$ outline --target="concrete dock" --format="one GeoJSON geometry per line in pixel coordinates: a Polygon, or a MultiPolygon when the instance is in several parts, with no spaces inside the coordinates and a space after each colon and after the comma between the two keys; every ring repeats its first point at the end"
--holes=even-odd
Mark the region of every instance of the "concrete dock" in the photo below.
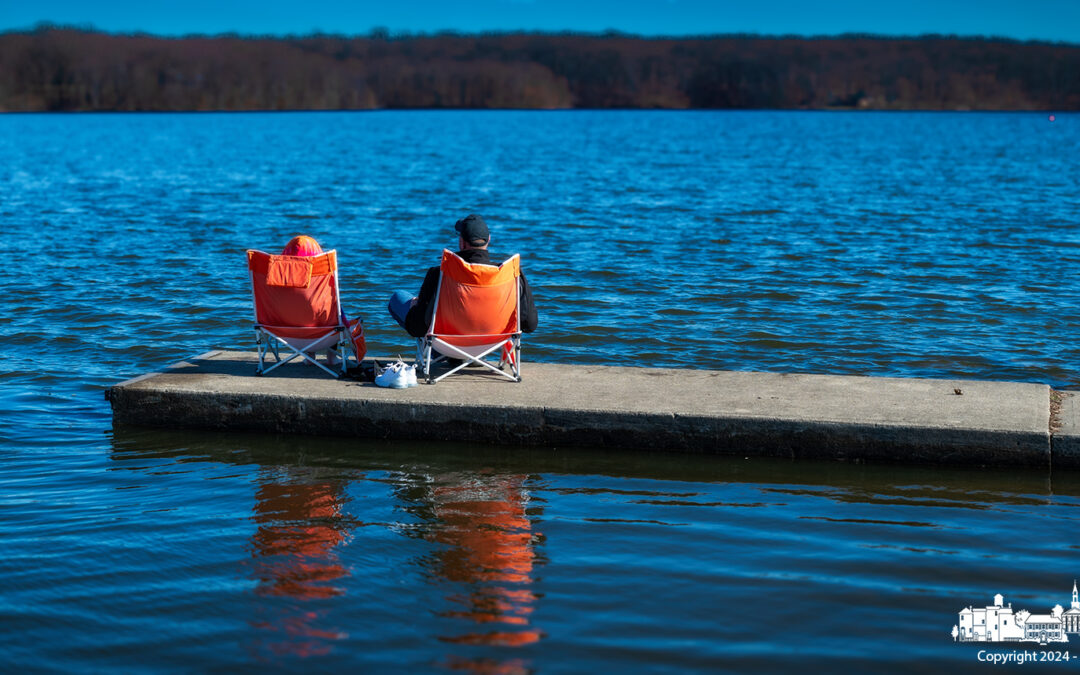
{"type": "Polygon", "coordinates": [[[310,365],[288,364],[264,377],[255,376],[255,354],[218,350],[114,386],[106,392],[117,424],[405,439],[473,441],[499,444],[654,449],[737,455],[945,464],[1080,467],[1080,407],[1072,394],[1054,392],[1056,414],[1051,421],[1051,389],[1043,384],[614,367],[524,363],[521,384],[469,369],[436,384],[396,390],[348,380],[335,380],[310,365]]]}

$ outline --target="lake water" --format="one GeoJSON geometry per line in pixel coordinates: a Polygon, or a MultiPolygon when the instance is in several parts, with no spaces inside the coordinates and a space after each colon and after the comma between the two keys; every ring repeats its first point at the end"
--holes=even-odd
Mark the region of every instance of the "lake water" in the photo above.
{"type": "Polygon", "coordinates": [[[112,383],[211,348],[252,348],[244,248],[278,249],[293,234],[307,233],[340,252],[344,307],[365,316],[373,355],[410,354],[410,343],[384,313],[393,289],[415,290],[441,247],[454,245],[453,221],[471,211],[486,216],[496,252],[521,252],[540,312],[540,329],[525,339],[525,361],[1013,380],[1079,387],[1080,115],[934,114],[715,112],[502,112],[186,115],[0,115],[0,222],[9,253],[0,276],[0,467],[0,662],[10,669],[97,670],[353,669],[368,672],[788,671],[805,666],[880,671],[973,667],[977,647],[953,644],[949,633],[962,607],[989,604],[995,592],[1036,614],[1069,603],[1073,577],[1080,576],[1080,474],[972,471],[597,451],[384,443],[113,428],[102,390],[112,383]]]}

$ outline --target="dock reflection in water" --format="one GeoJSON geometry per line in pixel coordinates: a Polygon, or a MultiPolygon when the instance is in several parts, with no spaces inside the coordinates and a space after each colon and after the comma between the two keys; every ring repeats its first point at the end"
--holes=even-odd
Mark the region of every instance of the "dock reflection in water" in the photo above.
{"type": "MultiPolygon", "coordinates": [[[[903,671],[913,660],[958,665],[974,657],[947,635],[958,609],[1003,589],[1025,605],[1043,604],[1080,570],[1080,487],[1076,473],[945,469],[634,453],[401,443],[117,429],[111,458],[120,479],[114,501],[139,494],[142,510],[120,528],[158,530],[181,517],[195,535],[214,531],[221,544],[180,551],[167,540],[144,544],[157,553],[152,565],[177,570],[174,585],[154,597],[154,614],[188,627],[174,639],[195,667],[250,662],[252,643],[259,659],[321,669],[356,667],[379,672],[449,670],[477,673],[541,672],[573,664],[583,670],[775,671],[812,663],[850,670],[903,671]],[[209,489],[215,502],[191,498],[209,489]]],[[[151,573],[147,563],[135,559],[121,565],[129,578],[151,573]]],[[[122,623],[127,614],[119,604],[102,621],[122,623]]]]}
{"type": "Polygon", "coordinates": [[[276,471],[264,471],[256,495],[254,519],[259,526],[252,539],[253,576],[259,581],[255,594],[282,598],[293,601],[279,610],[279,615],[251,622],[253,626],[273,636],[263,646],[276,655],[288,653],[300,656],[328,654],[332,642],[348,636],[342,630],[321,626],[324,612],[309,608],[310,601],[345,595],[345,588],[337,582],[350,574],[334,549],[347,540],[349,523],[343,519],[345,481],[334,479],[320,480],[312,471],[283,468],[276,471]]]}
{"type": "MultiPolygon", "coordinates": [[[[446,587],[448,581],[450,590],[443,598],[449,608],[435,613],[441,618],[451,620],[449,633],[437,636],[440,641],[458,645],[518,647],[538,642],[544,634],[532,624],[531,617],[538,598],[532,587],[539,558],[535,549],[543,537],[534,529],[532,519],[540,515],[540,508],[530,506],[528,475],[486,471],[446,471],[433,474],[404,476],[396,495],[413,515],[421,518],[425,524],[414,532],[426,540],[440,545],[436,551],[423,557],[420,562],[437,588],[446,587]]],[[[496,660],[451,654],[442,664],[453,669],[479,673],[517,673],[526,666],[521,659],[496,660]]]]}
{"type": "MultiPolygon", "coordinates": [[[[530,587],[536,557],[533,548],[539,537],[533,530],[527,510],[529,498],[524,475],[452,472],[435,475],[396,477],[402,484],[395,496],[409,503],[409,510],[426,518],[424,528],[402,530],[408,534],[419,532],[426,540],[442,545],[435,554],[418,558],[439,585],[449,581],[457,590],[444,598],[453,608],[437,615],[476,624],[477,630],[441,636],[437,639],[453,644],[513,647],[537,642],[543,634],[529,624],[536,596],[530,587]]],[[[268,655],[320,656],[330,653],[334,642],[348,637],[348,633],[328,624],[327,610],[316,609],[317,601],[347,595],[344,579],[351,575],[336,549],[350,539],[350,530],[360,524],[346,515],[348,480],[320,468],[279,466],[261,468],[253,518],[258,525],[251,544],[257,596],[287,600],[287,605],[258,608],[271,616],[251,621],[251,625],[269,636],[258,645],[268,655]]],[[[448,655],[447,666],[478,672],[515,672],[518,664],[513,659],[505,663],[448,655]]]]}
{"type": "Polygon", "coordinates": [[[468,595],[454,597],[453,602],[466,606],[462,611],[448,612],[445,616],[462,617],[481,624],[501,624],[518,629],[442,637],[446,642],[516,646],[536,642],[542,636],[539,631],[529,628],[529,619],[536,597],[530,589],[535,556],[533,548],[536,537],[526,512],[527,492],[524,487],[525,476],[473,475],[456,474],[457,484],[442,485],[430,489],[432,509],[439,526],[428,535],[429,539],[449,547],[437,554],[433,571],[451,582],[471,585],[468,595]]]}

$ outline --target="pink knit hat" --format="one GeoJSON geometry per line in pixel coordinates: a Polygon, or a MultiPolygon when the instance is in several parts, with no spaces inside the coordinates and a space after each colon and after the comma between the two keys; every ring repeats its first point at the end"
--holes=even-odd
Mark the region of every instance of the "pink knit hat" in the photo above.
{"type": "Polygon", "coordinates": [[[282,255],[297,256],[304,256],[302,257],[321,255],[323,251],[320,245],[314,238],[304,235],[299,235],[290,240],[282,252],[282,255]]]}

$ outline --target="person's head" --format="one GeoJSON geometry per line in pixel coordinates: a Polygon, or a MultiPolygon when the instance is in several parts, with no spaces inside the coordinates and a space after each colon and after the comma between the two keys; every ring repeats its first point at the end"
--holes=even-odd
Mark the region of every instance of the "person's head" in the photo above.
{"type": "Polygon", "coordinates": [[[490,234],[486,224],[480,216],[475,214],[471,214],[456,222],[455,229],[459,235],[459,247],[462,249],[474,248],[479,249],[486,249],[490,241],[490,234]]]}
{"type": "Polygon", "coordinates": [[[314,238],[304,235],[299,235],[291,239],[282,251],[282,255],[295,256],[314,256],[322,254],[323,250],[319,244],[314,238]]]}

